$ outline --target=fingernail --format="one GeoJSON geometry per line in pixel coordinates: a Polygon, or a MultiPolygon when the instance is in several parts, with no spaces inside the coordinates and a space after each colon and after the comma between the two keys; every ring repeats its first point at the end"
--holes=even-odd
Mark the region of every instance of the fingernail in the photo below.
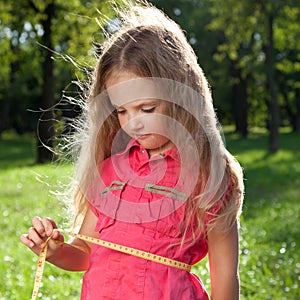
{"type": "Polygon", "coordinates": [[[35,245],[34,244],[32,241],[29,245],[30,249],[31,248],[35,245]]]}
{"type": "Polygon", "coordinates": [[[49,236],[53,233],[51,232],[53,231],[49,230],[46,232],[47,236],[49,236]]]}

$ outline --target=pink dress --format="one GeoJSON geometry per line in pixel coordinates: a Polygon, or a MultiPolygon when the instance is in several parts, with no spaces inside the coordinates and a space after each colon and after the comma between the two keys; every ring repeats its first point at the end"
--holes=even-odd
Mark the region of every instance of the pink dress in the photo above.
{"type": "MultiPolygon", "coordinates": [[[[207,241],[204,236],[199,236],[193,245],[185,243],[181,248],[180,244],[182,235],[179,229],[179,224],[184,212],[184,199],[187,194],[185,188],[189,186],[187,181],[180,179],[180,158],[175,148],[149,159],[147,152],[135,141],[131,141],[123,152],[112,156],[104,161],[101,171],[101,178],[97,187],[97,192],[90,192],[89,197],[91,208],[98,218],[97,224],[95,229],[99,234],[100,239],[142,250],[183,262],[192,265],[198,262],[206,256],[208,249],[207,241]]],[[[98,299],[162,300],[197,299],[205,300],[209,298],[199,278],[190,272],[143,259],[99,246],[93,245],[90,259],[90,266],[84,276],[82,288],[81,299],[93,300],[98,299]]]]}

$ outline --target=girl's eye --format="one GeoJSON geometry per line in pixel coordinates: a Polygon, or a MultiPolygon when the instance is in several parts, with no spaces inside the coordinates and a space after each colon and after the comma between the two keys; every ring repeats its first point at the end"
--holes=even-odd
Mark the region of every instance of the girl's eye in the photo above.
{"type": "Polygon", "coordinates": [[[156,107],[150,107],[148,108],[142,108],[142,111],[145,113],[150,113],[154,112],[156,107]]]}
{"type": "Polygon", "coordinates": [[[124,114],[125,112],[125,110],[117,110],[117,114],[124,114]]]}

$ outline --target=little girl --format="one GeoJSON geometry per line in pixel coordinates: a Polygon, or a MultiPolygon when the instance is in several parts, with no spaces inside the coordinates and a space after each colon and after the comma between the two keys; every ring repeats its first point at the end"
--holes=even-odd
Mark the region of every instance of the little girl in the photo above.
{"type": "Polygon", "coordinates": [[[243,197],[243,181],[241,167],[225,148],[218,127],[208,84],[194,54],[181,29],[160,11],[146,3],[132,7],[121,15],[122,25],[106,42],[102,47],[92,86],[82,118],[81,127],[75,140],[80,146],[76,171],[76,191],[74,195],[75,223],[80,223],[79,233],[130,249],[140,249],[142,257],[86,242],[76,238],[66,244],[58,231],[52,232],[57,227],[54,221],[48,218],[34,217],[27,234],[21,235],[21,241],[35,253],[39,253],[47,238],[52,235],[48,245],[47,260],[61,268],[73,271],[86,271],[83,280],[81,299],[179,299],[210,299],[198,276],[180,267],[194,265],[208,254],[211,280],[211,298],[215,300],[222,299],[239,299],[238,254],[238,223],[243,197]],[[165,261],[172,259],[173,264],[160,263],[155,257],[165,261]]]}

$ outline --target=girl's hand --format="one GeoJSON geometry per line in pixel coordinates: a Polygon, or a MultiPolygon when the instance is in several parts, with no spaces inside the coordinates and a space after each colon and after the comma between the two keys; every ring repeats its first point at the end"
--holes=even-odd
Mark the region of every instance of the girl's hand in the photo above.
{"type": "MultiPolygon", "coordinates": [[[[51,236],[53,229],[57,228],[56,223],[52,220],[50,218],[46,218],[34,217],[32,220],[33,227],[30,227],[27,234],[23,234],[20,238],[21,242],[31,249],[34,253],[38,255],[45,244],[45,242],[49,236],[51,236]]],[[[47,258],[54,254],[60,246],[64,241],[64,237],[56,230],[51,238],[48,243],[47,258]]]]}

